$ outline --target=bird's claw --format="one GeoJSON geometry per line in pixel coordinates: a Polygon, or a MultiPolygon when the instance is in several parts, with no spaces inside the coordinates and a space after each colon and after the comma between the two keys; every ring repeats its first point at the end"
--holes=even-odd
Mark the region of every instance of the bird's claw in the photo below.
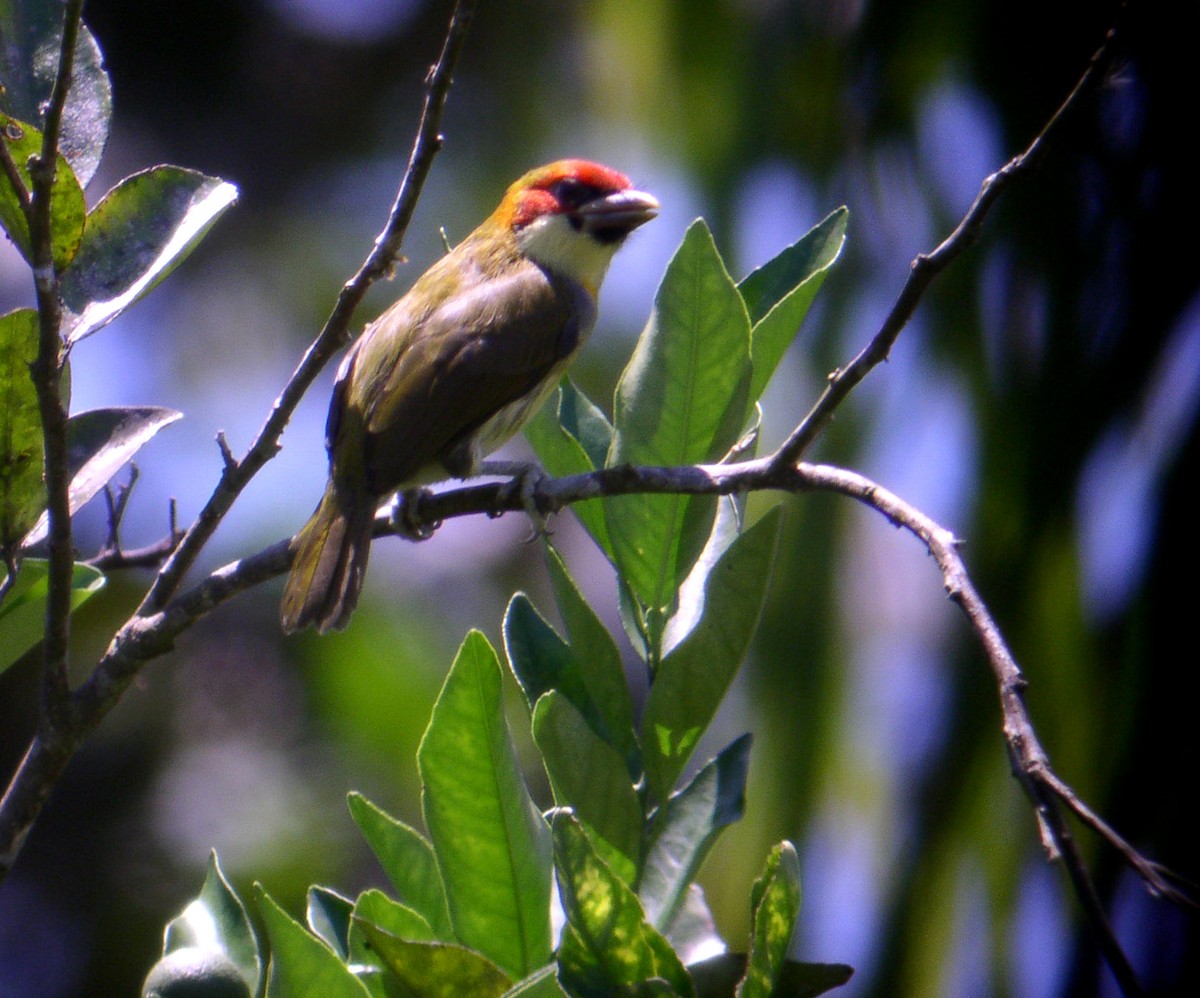
{"type": "Polygon", "coordinates": [[[397,493],[390,511],[390,521],[397,534],[411,541],[416,542],[430,539],[441,525],[439,520],[428,524],[420,518],[419,509],[422,500],[432,494],[428,488],[418,487],[397,493]]]}
{"type": "Polygon", "coordinates": [[[490,464],[485,461],[485,473],[510,475],[511,479],[500,486],[495,505],[490,515],[497,517],[504,513],[504,508],[515,494],[531,524],[532,530],[524,542],[529,543],[553,535],[548,526],[549,517],[541,511],[538,505],[538,489],[549,477],[543,469],[535,463],[507,464],[490,464]]]}

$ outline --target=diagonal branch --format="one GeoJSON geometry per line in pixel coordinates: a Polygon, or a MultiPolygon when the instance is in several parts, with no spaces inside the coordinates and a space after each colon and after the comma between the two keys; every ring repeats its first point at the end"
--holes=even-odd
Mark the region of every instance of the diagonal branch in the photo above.
{"type": "Polygon", "coordinates": [[[361,268],[343,287],[322,330],[307,349],[285,387],[272,406],[265,423],[240,462],[226,450],[224,468],[216,489],[160,572],[137,612],[137,617],[157,612],[177,590],[181,581],[230,508],[256,474],[279,451],[279,440],[297,405],[329,360],[350,339],[350,322],[370,287],[392,269],[432,162],[443,143],[439,125],[455,67],[474,11],[474,0],[456,0],[439,58],[429,71],[423,108],[408,165],[386,224],[361,268]]]}
{"type": "MultiPolygon", "coordinates": [[[[272,407],[264,424],[242,460],[226,461],[221,477],[206,505],[179,542],[165,547],[170,553],[138,610],[115,634],[109,648],[85,683],[72,694],[67,685],[66,659],[72,559],[69,518],[66,508],[65,412],[57,393],[57,379],[49,377],[51,359],[56,373],[61,344],[56,278],[49,249],[48,196],[45,248],[34,261],[43,326],[42,370],[37,375],[46,441],[47,485],[50,495],[50,550],[52,566],[46,642],[46,702],[51,705],[0,801],[0,882],[7,875],[38,815],[73,755],[114,705],[145,663],[170,649],[174,637],[200,615],[185,599],[165,609],[217,526],[254,476],[279,449],[279,439],[298,403],[329,359],[347,341],[352,317],[372,283],[391,270],[432,161],[441,146],[440,121],[455,67],[475,8],[475,0],[456,0],[440,55],[427,76],[424,106],[406,171],[385,226],[361,268],[341,290],[331,314],[272,407]]],[[[64,31],[63,61],[54,100],[64,101],[83,0],[69,0],[68,23],[74,18],[74,29],[64,31]]],[[[57,134],[63,108],[52,103],[47,112],[47,133],[57,134]]],[[[37,206],[40,182],[35,173],[30,212],[37,206]]],[[[209,575],[208,585],[215,588],[224,570],[209,575]]]]}
{"type": "Polygon", "coordinates": [[[1117,28],[1109,31],[1074,88],[1026,149],[984,180],[974,201],[952,232],[931,252],[918,255],[911,263],[909,274],[897,299],[870,343],[847,366],[831,372],[821,396],[779,450],[776,458],[780,467],[798,462],[833,416],[836,410],[872,369],[885,360],[933,281],[979,239],[987,214],[1011,184],[1031,170],[1044,154],[1050,139],[1060,130],[1063,121],[1102,80],[1114,56],[1117,28]]]}

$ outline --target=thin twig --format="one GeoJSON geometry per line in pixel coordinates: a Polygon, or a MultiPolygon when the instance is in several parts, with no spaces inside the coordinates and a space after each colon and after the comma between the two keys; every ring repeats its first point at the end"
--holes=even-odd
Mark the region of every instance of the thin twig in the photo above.
{"type": "MultiPolygon", "coordinates": [[[[62,471],[51,472],[51,461],[60,462],[56,442],[62,440],[61,469],[65,469],[65,413],[58,401],[56,381],[43,406],[43,422],[47,436],[47,487],[51,489],[50,544],[52,566],[51,595],[46,645],[48,662],[54,663],[46,698],[54,707],[54,722],[41,725],[0,801],[0,881],[8,874],[45,802],[75,752],[121,696],[143,664],[169,650],[176,635],[208,609],[196,608],[186,599],[173,601],[169,612],[164,610],[218,524],[255,474],[279,450],[279,440],[297,404],[336,350],[347,340],[353,315],[371,285],[392,267],[433,159],[441,146],[440,121],[456,63],[475,7],[475,0],[456,0],[440,55],[427,76],[423,110],[408,165],[387,222],[361,268],[343,288],[322,331],[308,349],[242,460],[226,463],[216,489],[195,521],[175,544],[138,610],[118,631],[90,676],[72,695],[66,685],[66,626],[71,565],[70,522],[56,496],[62,471]],[[66,586],[53,580],[66,566],[66,586]],[[62,426],[52,418],[56,404],[62,426]],[[68,601],[60,614],[63,593],[68,601]]],[[[48,291],[57,310],[57,279],[52,266],[35,266],[44,331],[53,313],[44,293],[48,291]]],[[[222,590],[219,572],[209,576],[199,594],[222,590]]],[[[81,0],[70,0],[68,18],[73,10],[77,32],[81,0]]],[[[62,107],[48,110],[55,135],[62,107]]],[[[173,505],[171,535],[176,537],[173,505]]],[[[56,344],[62,344],[54,324],[56,344]]],[[[242,573],[230,572],[236,582],[242,573]]]]}
{"type": "Polygon", "coordinates": [[[137,611],[139,617],[159,610],[179,587],[183,577],[246,485],[278,451],[280,438],[298,403],[336,351],[347,341],[352,318],[370,286],[389,271],[395,261],[433,159],[441,147],[440,122],[453,73],[475,7],[474,0],[457,0],[439,58],[427,74],[425,99],[409,162],[385,227],[375,241],[374,247],[354,277],[344,286],[326,323],[303,357],[271,409],[267,419],[240,462],[228,456],[217,488],[161,571],[137,611]]]}
{"type": "Polygon", "coordinates": [[[1063,121],[1102,79],[1112,59],[1117,35],[1114,28],[1108,32],[1102,45],[1092,57],[1087,68],[1071,92],[1026,149],[984,180],[974,202],[949,236],[931,252],[920,254],[912,261],[907,279],[897,299],[870,343],[845,367],[831,372],[819,399],[778,451],[777,459],[781,466],[798,462],[846,398],[873,368],[887,359],[893,346],[932,283],[949,265],[978,240],[989,211],[1012,183],[1031,169],[1041,158],[1051,137],[1058,132],[1063,121]]]}

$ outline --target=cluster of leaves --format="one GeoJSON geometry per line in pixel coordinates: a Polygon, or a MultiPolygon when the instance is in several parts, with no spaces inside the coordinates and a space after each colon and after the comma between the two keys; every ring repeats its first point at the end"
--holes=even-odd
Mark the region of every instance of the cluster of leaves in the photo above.
{"type": "MultiPolygon", "coordinates": [[[[244,913],[213,865],[203,893],[180,919],[222,925],[222,935],[208,948],[174,922],[168,928],[164,956],[147,981],[146,995],[167,995],[166,983],[202,968],[237,969],[242,994],[295,995],[613,995],[817,995],[848,980],[850,967],[794,963],[786,957],[801,899],[795,848],[785,840],[772,850],[750,895],[752,933],[745,953],[728,953],[695,878],[721,831],[743,814],[750,736],[735,740],[674,790],[747,651],[770,577],[779,517],[775,509],[742,530],[742,511],[734,501],[663,495],[610,498],[574,508],[617,572],[626,632],[649,670],[649,694],[638,725],[620,650],[551,546],[546,556],[563,634],[521,593],[511,600],[502,626],[507,665],[525,697],[534,741],[554,793],[554,807],[544,815],[535,804],[519,769],[503,707],[501,658],[481,633],[468,634],[450,670],[418,752],[425,835],[352,793],[350,811],[396,891],[396,899],[372,888],[353,901],[321,886],[310,889],[306,927],[286,914],[260,887],[255,898],[271,947],[268,974],[244,913]]],[[[532,425],[528,435],[548,471],[566,474],[615,465],[700,465],[754,449],[754,435],[744,432],[758,399],[842,245],[847,214],[841,209],[741,284],[732,281],[703,222],[690,227],[660,286],[651,319],[617,388],[613,423],[569,383],[532,425]]]]}
{"type": "MultiPolygon", "coordinates": [[[[51,255],[61,306],[60,392],[65,405],[69,397],[68,353],[74,344],[104,327],[163,280],[188,254],[235,199],[237,189],[224,181],[175,166],[157,166],[125,178],[88,210],[83,191],[97,170],[108,137],[112,114],[111,87],[97,42],[85,26],[81,26],[75,48],[72,83],[64,108],[50,206],[51,255]]],[[[46,594],[46,564],[23,555],[46,535],[43,434],[37,394],[29,366],[38,357],[42,316],[34,308],[21,308],[0,317],[0,589],[0,669],[5,669],[40,639],[46,594]]],[[[64,0],[20,0],[0,6],[0,152],[8,166],[0,172],[0,226],[29,263],[34,257],[28,213],[32,162],[43,154],[45,118],[55,83],[63,34],[64,0]]],[[[71,513],[92,498],[157,431],[182,414],[156,406],[100,409],[71,416],[68,426],[71,513]]],[[[74,604],[81,603],[104,584],[101,573],[81,564],[75,571],[74,604]]]]}

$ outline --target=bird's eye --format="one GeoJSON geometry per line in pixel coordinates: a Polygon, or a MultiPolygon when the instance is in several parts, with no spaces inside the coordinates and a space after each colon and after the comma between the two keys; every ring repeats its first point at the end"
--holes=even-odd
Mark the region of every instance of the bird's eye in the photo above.
{"type": "Polygon", "coordinates": [[[599,196],[600,192],[598,188],[575,178],[566,177],[558,180],[550,187],[550,191],[564,207],[570,209],[575,208],[599,196]]]}

